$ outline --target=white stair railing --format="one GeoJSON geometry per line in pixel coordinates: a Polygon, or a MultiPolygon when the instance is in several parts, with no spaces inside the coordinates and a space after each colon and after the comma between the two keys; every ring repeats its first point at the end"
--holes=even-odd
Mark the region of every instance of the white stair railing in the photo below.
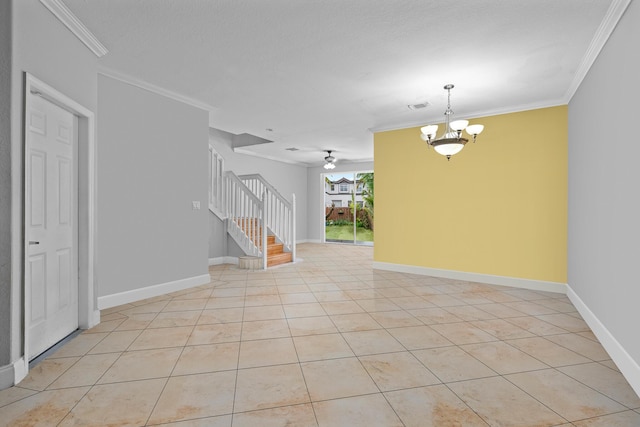
{"type": "Polygon", "coordinates": [[[264,202],[254,194],[233,172],[227,171],[225,174],[225,201],[224,205],[226,213],[227,220],[227,231],[249,256],[263,257],[263,268],[266,268],[266,250],[266,233],[263,233],[264,227],[264,202]]]}
{"type": "Polygon", "coordinates": [[[285,198],[270,184],[260,174],[252,174],[248,175],[243,175],[238,177],[252,192],[257,197],[265,197],[264,202],[265,212],[264,219],[268,228],[284,246],[285,250],[292,253],[292,258],[294,262],[296,258],[296,217],[295,194],[292,195],[292,201],[290,202],[285,198]]]}

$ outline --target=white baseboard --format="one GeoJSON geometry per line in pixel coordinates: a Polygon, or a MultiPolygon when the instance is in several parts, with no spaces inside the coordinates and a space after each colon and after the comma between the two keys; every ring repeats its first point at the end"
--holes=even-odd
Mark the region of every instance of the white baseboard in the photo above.
{"type": "Polygon", "coordinates": [[[623,347],[575,292],[569,285],[567,295],[580,314],[591,329],[617,366],[634,391],[640,396],[640,366],[627,352],[623,347]]]}
{"type": "Polygon", "coordinates": [[[567,285],[563,283],[551,282],[520,278],[503,276],[490,275],[478,273],[438,269],[426,267],[380,262],[373,261],[373,268],[375,269],[414,274],[438,277],[457,280],[461,280],[475,282],[526,289],[566,294],[567,290],[567,285]]]}
{"type": "Polygon", "coordinates": [[[235,257],[225,256],[223,257],[209,258],[208,263],[209,266],[219,265],[226,264],[232,264],[236,265],[240,262],[239,261],[238,257],[235,257]]]}
{"type": "Polygon", "coordinates": [[[0,367],[0,391],[11,387],[17,384],[25,378],[28,372],[28,364],[25,364],[25,359],[22,357],[13,363],[0,367]]]}
{"type": "Polygon", "coordinates": [[[153,297],[168,293],[182,290],[209,283],[211,280],[209,273],[204,275],[196,276],[175,281],[160,284],[100,297],[98,299],[98,309],[102,310],[108,308],[153,297]]]}

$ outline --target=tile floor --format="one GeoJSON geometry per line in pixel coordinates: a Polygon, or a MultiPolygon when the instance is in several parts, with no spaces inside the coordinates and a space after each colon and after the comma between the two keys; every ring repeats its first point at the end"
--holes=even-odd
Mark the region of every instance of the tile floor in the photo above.
{"type": "Polygon", "coordinates": [[[117,426],[167,425],[228,427],[259,426],[640,426],[640,401],[565,295],[373,270],[371,247],[307,244],[299,246],[300,263],[264,271],[245,271],[229,265],[212,267],[210,284],[102,311],[102,324],[81,334],[36,366],[18,386],[0,392],[0,425],[117,426]]]}

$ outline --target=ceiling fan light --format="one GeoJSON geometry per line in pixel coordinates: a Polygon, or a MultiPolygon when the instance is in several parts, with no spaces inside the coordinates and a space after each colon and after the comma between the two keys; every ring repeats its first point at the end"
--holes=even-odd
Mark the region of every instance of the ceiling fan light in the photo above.
{"type": "Polygon", "coordinates": [[[335,168],[335,164],[330,162],[326,163],[325,162],[324,169],[329,170],[333,169],[335,168]]]}

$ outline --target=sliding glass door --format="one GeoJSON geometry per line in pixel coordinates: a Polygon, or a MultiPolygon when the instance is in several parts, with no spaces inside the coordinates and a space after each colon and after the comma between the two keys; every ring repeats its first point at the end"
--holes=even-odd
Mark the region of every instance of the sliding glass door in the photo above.
{"type": "Polygon", "coordinates": [[[357,244],[364,245],[373,245],[373,172],[367,171],[360,172],[338,173],[328,173],[323,176],[324,184],[325,242],[331,242],[357,244]]]}

